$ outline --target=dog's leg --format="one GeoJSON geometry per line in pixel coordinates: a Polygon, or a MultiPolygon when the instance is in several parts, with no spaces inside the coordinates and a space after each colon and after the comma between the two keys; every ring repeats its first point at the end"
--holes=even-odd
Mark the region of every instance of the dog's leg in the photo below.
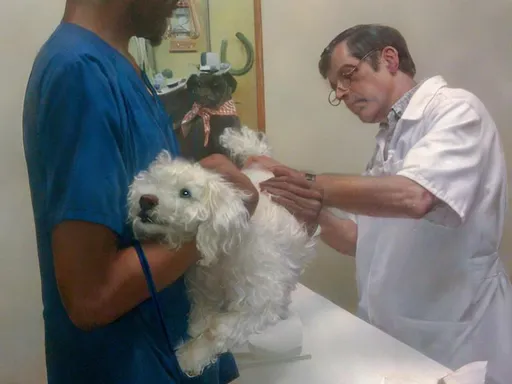
{"type": "MultiPolygon", "coordinates": [[[[200,375],[205,368],[216,360],[217,356],[227,351],[226,346],[226,342],[229,338],[233,328],[237,326],[238,320],[238,314],[234,313],[216,313],[209,316],[206,321],[197,319],[193,327],[189,327],[189,334],[193,333],[192,338],[177,349],[176,353],[178,361],[183,372],[192,377],[200,375]]],[[[195,313],[199,316],[199,312],[195,313]]]]}
{"type": "Polygon", "coordinates": [[[197,337],[205,331],[209,325],[209,320],[212,315],[217,313],[222,312],[222,306],[224,294],[220,274],[214,273],[211,268],[204,268],[196,266],[188,271],[186,277],[186,284],[191,303],[191,310],[189,314],[188,324],[188,328],[187,332],[189,336],[193,338],[197,337]]]}
{"type": "Polygon", "coordinates": [[[199,335],[182,345],[176,352],[181,369],[189,376],[195,376],[200,375],[204,368],[214,362],[218,356],[245,342],[250,335],[263,330],[268,326],[275,323],[280,320],[279,314],[273,311],[267,311],[263,310],[255,315],[254,311],[242,312],[236,312],[218,313],[210,316],[208,320],[208,327],[199,335]]]}
{"type": "Polygon", "coordinates": [[[195,338],[202,334],[208,326],[209,320],[210,315],[199,309],[201,306],[193,306],[189,316],[189,323],[187,333],[191,338],[195,338]]]}

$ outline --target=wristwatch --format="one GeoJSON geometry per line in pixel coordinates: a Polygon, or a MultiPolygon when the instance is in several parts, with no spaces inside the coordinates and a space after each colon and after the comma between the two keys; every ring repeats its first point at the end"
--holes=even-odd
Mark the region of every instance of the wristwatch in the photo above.
{"type": "MultiPolygon", "coordinates": [[[[316,181],[316,175],[312,173],[308,172],[306,172],[304,173],[306,180],[307,180],[312,183],[316,181]]],[[[312,237],[316,237],[320,235],[321,233],[321,227],[318,223],[316,229],[312,237]]]]}
{"type": "Polygon", "coordinates": [[[315,174],[306,172],[305,175],[306,180],[307,180],[311,182],[315,182],[316,178],[316,175],[315,174]]]}

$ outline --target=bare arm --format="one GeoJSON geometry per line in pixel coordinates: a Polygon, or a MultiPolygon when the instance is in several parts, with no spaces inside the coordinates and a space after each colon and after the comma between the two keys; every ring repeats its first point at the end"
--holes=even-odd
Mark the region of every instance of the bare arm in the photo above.
{"type": "Polygon", "coordinates": [[[348,219],[342,219],[337,217],[325,209],[323,209],[319,216],[318,222],[321,227],[321,239],[329,246],[339,252],[346,255],[355,256],[356,252],[357,236],[357,224],[348,219]]]}
{"type": "MultiPolygon", "coordinates": [[[[52,235],[55,274],[62,301],[72,322],[81,329],[91,329],[111,323],[149,297],[146,280],[134,247],[118,251],[115,233],[101,225],[78,221],[65,221],[56,227],[52,235]]],[[[187,244],[174,253],[163,245],[143,245],[157,289],[161,290],[179,278],[199,258],[194,244],[187,244]]]]}
{"type": "MultiPolygon", "coordinates": [[[[429,219],[444,225],[457,226],[469,216],[486,171],[488,154],[497,144],[495,126],[489,119],[480,115],[471,104],[461,98],[440,100],[429,112],[428,121],[430,126],[428,133],[411,148],[403,160],[402,168],[397,175],[381,176],[319,175],[313,187],[324,191],[324,205],[336,207],[347,212],[369,216],[392,217],[423,218],[435,208],[443,213],[429,219]]],[[[271,159],[263,158],[253,160],[272,170],[276,177],[262,184],[263,188],[278,196],[286,196],[297,193],[298,180],[305,178],[303,173],[283,166],[271,159]]]]}
{"type": "Polygon", "coordinates": [[[369,216],[422,218],[435,206],[436,200],[435,196],[417,183],[403,176],[384,176],[380,177],[360,176],[326,175],[319,175],[316,179],[316,185],[324,191],[324,205],[332,206],[347,212],[369,216]]]}
{"type": "MultiPolygon", "coordinates": [[[[383,176],[377,177],[328,174],[317,175],[315,181],[310,183],[310,188],[323,192],[323,207],[334,207],[349,213],[381,217],[398,217],[421,218],[431,211],[440,201],[429,191],[411,179],[404,176],[383,176]]],[[[305,173],[282,165],[270,158],[264,157],[249,158],[249,164],[258,164],[268,169],[274,173],[275,177],[260,184],[261,188],[275,196],[277,200],[293,200],[303,195],[305,190],[304,181],[306,177],[305,173]]]]}
{"type": "MultiPolygon", "coordinates": [[[[434,207],[437,202],[435,196],[414,181],[402,176],[384,176],[380,177],[337,175],[318,175],[311,188],[323,191],[323,206],[334,207],[349,213],[381,217],[399,217],[422,218],[434,207]]],[[[303,189],[300,184],[305,178],[304,173],[281,166],[271,168],[276,177],[261,183],[261,187],[267,191],[280,198],[292,199],[292,196],[301,195],[303,189]]]]}

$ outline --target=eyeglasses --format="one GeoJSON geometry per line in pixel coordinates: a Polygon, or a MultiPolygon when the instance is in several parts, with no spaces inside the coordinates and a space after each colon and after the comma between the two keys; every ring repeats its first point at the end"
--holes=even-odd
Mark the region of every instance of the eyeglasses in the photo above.
{"type": "MultiPolygon", "coordinates": [[[[349,71],[345,73],[340,74],[337,80],[336,88],[330,91],[328,98],[329,103],[333,106],[339,106],[341,103],[341,99],[337,98],[336,93],[336,89],[341,89],[341,90],[345,91],[349,90],[351,85],[353,76],[358,70],[360,66],[365,60],[367,58],[372,54],[380,50],[378,49],[373,49],[363,56],[355,66],[349,71]]],[[[326,52],[327,48],[323,51],[326,52]]]]}

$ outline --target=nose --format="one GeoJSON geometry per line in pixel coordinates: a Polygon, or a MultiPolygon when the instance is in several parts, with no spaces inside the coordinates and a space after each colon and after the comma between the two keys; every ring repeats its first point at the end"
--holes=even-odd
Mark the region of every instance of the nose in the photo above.
{"type": "Polygon", "coordinates": [[[148,211],[152,209],[158,205],[159,201],[158,197],[154,195],[150,194],[145,194],[140,197],[139,202],[140,207],[142,211],[148,211]]]}

